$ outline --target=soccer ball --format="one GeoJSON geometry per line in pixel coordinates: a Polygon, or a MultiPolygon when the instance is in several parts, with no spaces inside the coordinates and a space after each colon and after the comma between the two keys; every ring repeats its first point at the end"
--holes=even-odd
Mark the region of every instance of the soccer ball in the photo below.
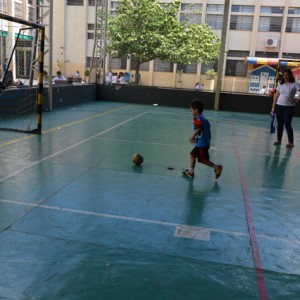
{"type": "Polygon", "coordinates": [[[133,163],[138,166],[142,164],[144,160],[143,156],[137,153],[138,154],[134,154],[132,158],[133,163]]]}

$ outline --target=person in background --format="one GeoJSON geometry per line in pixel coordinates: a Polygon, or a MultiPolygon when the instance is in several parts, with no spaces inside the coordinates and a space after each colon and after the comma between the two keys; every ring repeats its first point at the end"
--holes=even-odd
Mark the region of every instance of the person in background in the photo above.
{"type": "Polygon", "coordinates": [[[197,82],[195,85],[196,92],[197,91],[202,91],[204,86],[204,84],[202,83],[197,82]]]}
{"type": "Polygon", "coordinates": [[[52,81],[54,85],[56,81],[67,81],[67,79],[62,75],[61,71],[57,71],[56,74],[56,75],[53,79],[52,81]]]}
{"type": "Polygon", "coordinates": [[[113,74],[111,70],[109,70],[106,76],[106,84],[111,85],[112,83],[113,74]]]}
{"type": "Polygon", "coordinates": [[[267,86],[264,85],[262,89],[260,90],[259,94],[262,95],[266,95],[267,93],[267,86]]]}
{"type": "Polygon", "coordinates": [[[113,72],[112,80],[112,84],[118,84],[118,77],[116,71],[114,74],[113,72]]]}
{"type": "Polygon", "coordinates": [[[298,90],[300,92],[300,84],[296,82],[293,74],[290,68],[283,72],[282,76],[283,80],[282,80],[281,84],[278,84],[272,105],[271,114],[276,113],[277,125],[277,140],[273,145],[281,145],[284,126],[286,130],[288,137],[288,143],[286,144],[286,148],[294,148],[294,137],[292,125],[292,121],[294,113],[295,107],[295,103],[299,101],[295,96],[298,90]]]}

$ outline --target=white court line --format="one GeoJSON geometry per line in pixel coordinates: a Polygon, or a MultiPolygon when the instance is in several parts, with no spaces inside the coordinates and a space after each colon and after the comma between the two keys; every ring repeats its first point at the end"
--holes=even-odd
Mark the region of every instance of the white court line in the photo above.
{"type": "MultiPolygon", "coordinates": [[[[210,241],[210,237],[212,232],[228,235],[238,236],[249,237],[248,233],[211,228],[198,226],[193,226],[175,223],[156,220],[145,219],[133,217],[124,216],[120,215],[115,215],[81,210],[62,207],[30,203],[19,201],[3,199],[0,199],[0,203],[4,203],[16,205],[23,206],[53,210],[70,213],[84,215],[93,216],[101,218],[105,218],[129,221],[143,223],[159,225],[173,227],[175,228],[174,235],[175,237],[193,239],[205,241],[210,241]]],[[[257,237],[264,239],[284,242],[285,243],[289,243],[300,244],[300,240],[293,240],[271,236],[257,235],[257,237]]]]}
{"type": "Polygon", "coordinates": [[[43,158],[24,167],[0,179],[0,183],[15,176],[28,169],[39,164],[52,158],[79,145],[83,144],[88,141],[107,132],[125,124],[147,113],[145,112],[142,113],[116,125],[98,133],[88,138],[82,140],[72,145],[52,154],[43,158]]]}

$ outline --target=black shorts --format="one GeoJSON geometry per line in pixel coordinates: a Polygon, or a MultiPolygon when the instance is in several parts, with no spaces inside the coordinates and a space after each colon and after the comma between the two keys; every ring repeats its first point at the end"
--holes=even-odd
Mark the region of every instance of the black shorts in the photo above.
{"type": "Polygon", "coordinates": [[[194,147],[190,153],[193,157],[197,158],[198,162],[202,162],[209,161],[209,147],[194,147]]]}

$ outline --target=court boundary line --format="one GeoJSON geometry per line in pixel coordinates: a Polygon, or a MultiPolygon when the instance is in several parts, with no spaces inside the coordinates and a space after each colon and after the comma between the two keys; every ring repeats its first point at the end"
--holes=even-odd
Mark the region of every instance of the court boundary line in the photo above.
{"type": "MultiPolygon", "coordinates": [[[[212,228],[210,227],[197,226],[177,223],[170,222],[157,220],[139,218],[121,215],[117,215],[98,212],[76,209],[64,207],[41,204],[30,203],[21,201],[4,199],[0,198],[0,203],[10,204],[14,205],[25,206],[35,208],[47,209],[51,210],[71,213],[80,215],[85,215],[98,217],[103,218],[120,220],[124,220],[132,222],[138,222],[148,224],[162,225],[164,226],[175,227],[174,237],[178,226],[179,227],[188,227],[197,229],[204,230],[211,232],[220,233],[229,235],[238,236],[248,237],[250,235],[246,232],[243,232],[212,228]]],[[[262,239],[280,241],[286,243],[300,244],[300,240],[293,240],[272,236],[260,235],[256,236],[262,239]]]]}
{"type": "Polygon", "coordinates": [[[4,181],[13,177],[32,167],[37,165],[50,159],[75,147],[93,139],[96,137],[108,132],[123,125],[132,121],[133,120],[138,118],[147,113],[148,112],[144,112],[140,114],[126,120],[111,127],[91,136],[80,141],[52,154],[45,157],[26,166],[2,178],[0,178],[0,183],[4,182],[4,181]]]}
{"type": "Polygon", "coordinates": [[[248,229],[249,235],[252,254],[254,263],[254,267],[256,274],[256,279],[258,287],[260,299],[263,300],[267,300],[268,298],[267,290],[265,285],[265,281],[264,277],[262,264],[257,240],[256,235],[255,227],[253,221],[252,214],[247,186],[244,170],[243,169],[241,157],[237,141],[236,128],[234,123],[231,124],[232,130],[234,146],[237,157],[238,169],[240,174],[242,190],[243,198],[245,206],[245,210],[248,229]]]}

